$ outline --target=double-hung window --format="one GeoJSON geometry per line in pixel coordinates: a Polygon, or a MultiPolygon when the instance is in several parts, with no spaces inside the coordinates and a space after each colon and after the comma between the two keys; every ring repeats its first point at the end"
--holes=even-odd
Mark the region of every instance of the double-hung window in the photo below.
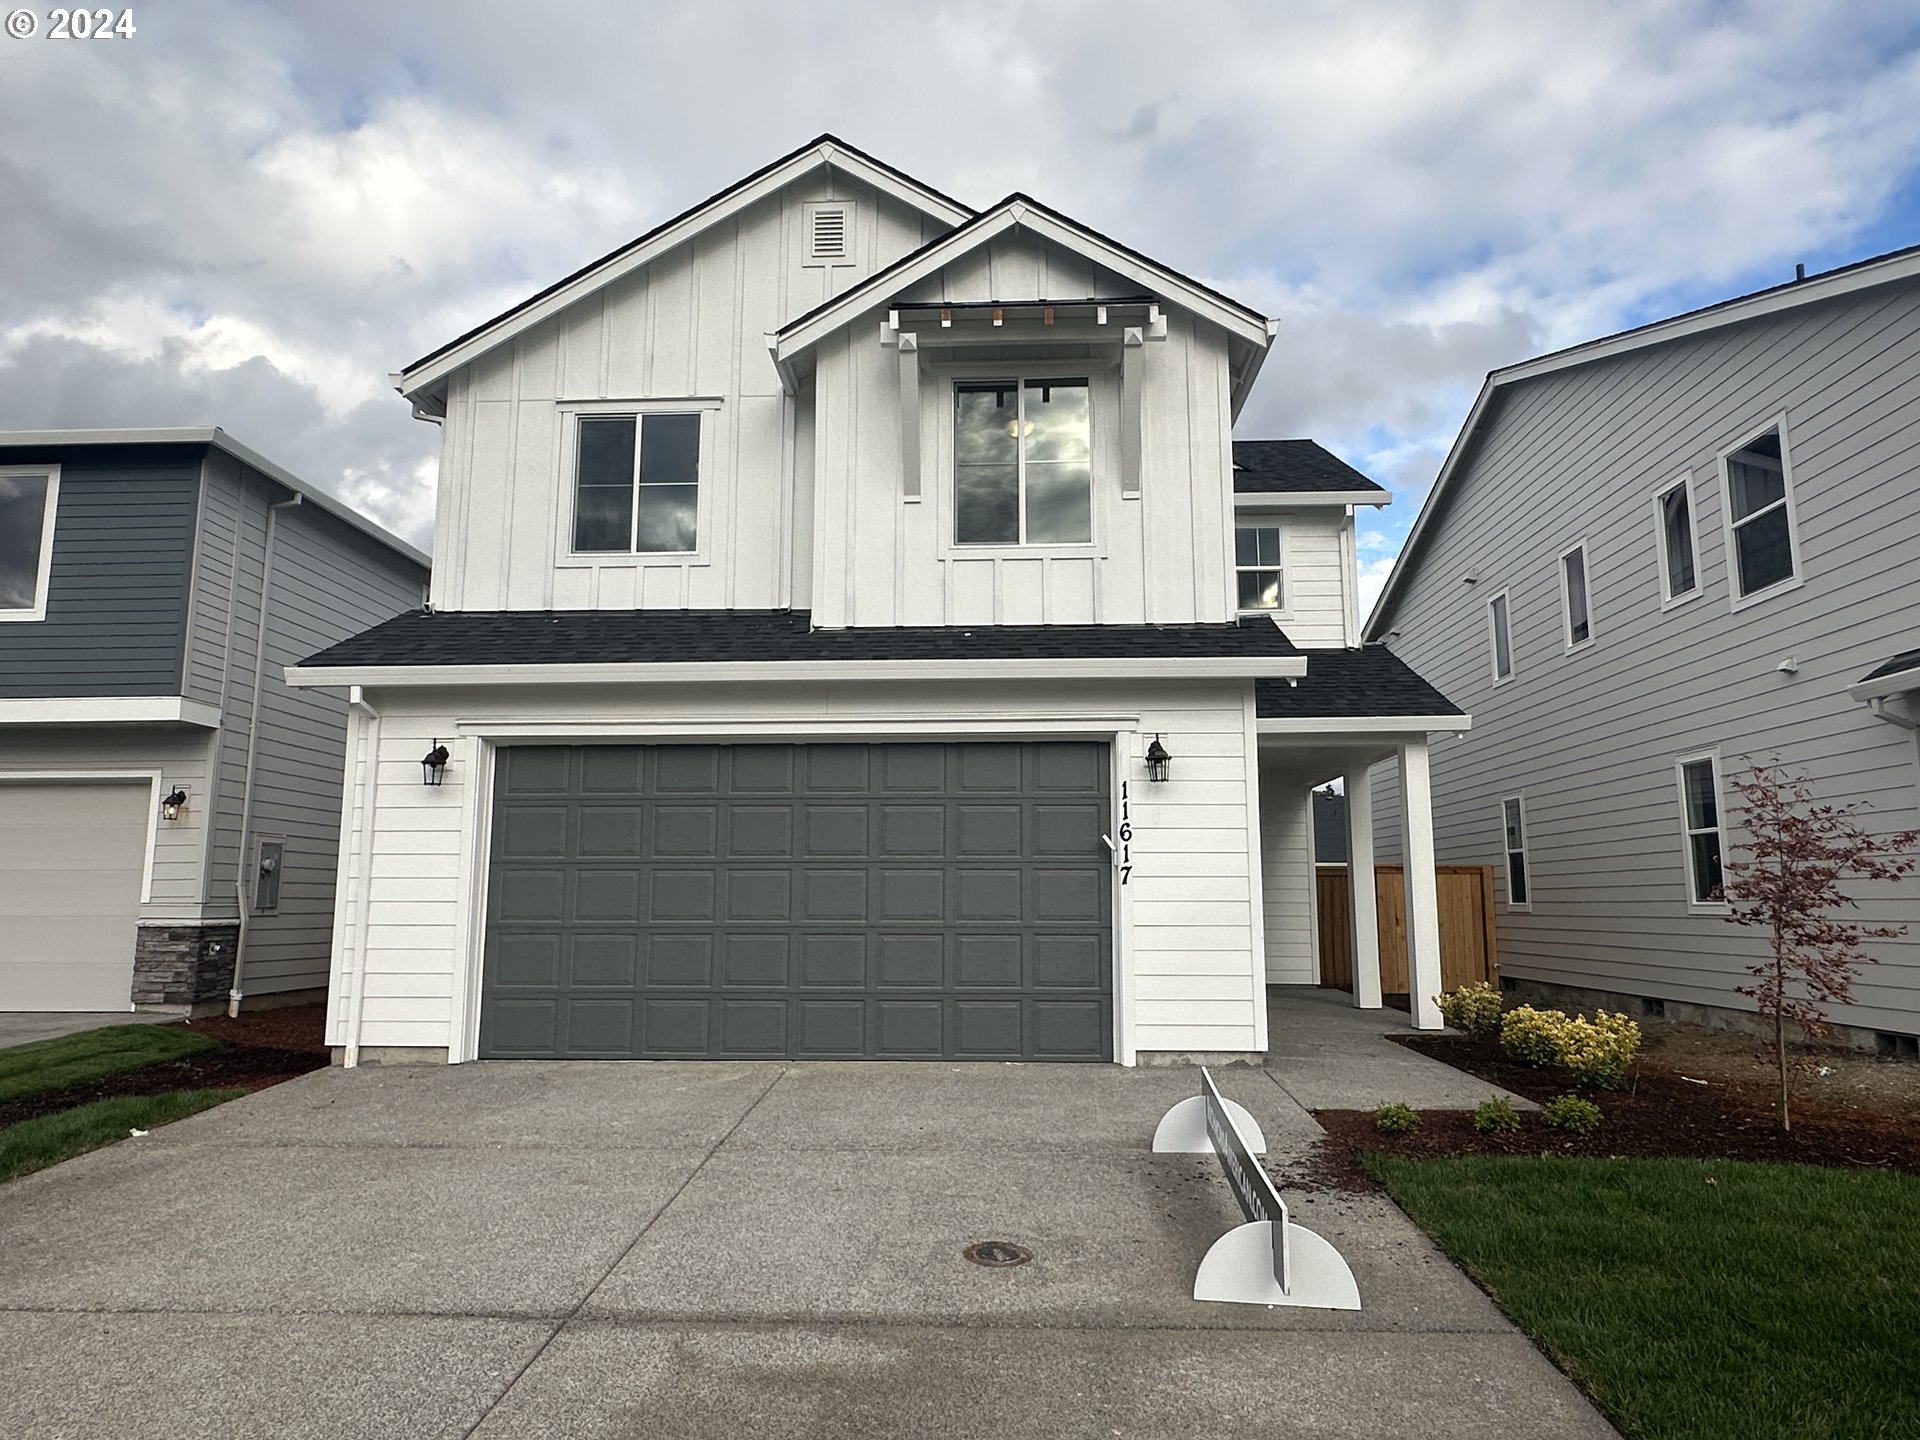
{"type": "Polygon", "coordinates": [[[1695,905],[1721,905],[1723,838],[1717,758],[1711,754],[1680,760],[1677,769],[1686,852],[1685,856],[1689,903],[1695,905]]]}
{"type": "Polygon", "coordinates": [[[1527,863],[1524,809],[1521,797],[1508,797],[1502,800],[1502,817],[1508,900],[1510,906],[1516,908],[1530,908],[1530,890],[1527,863]]]}
{"type": "Polygon", "coordinates": [[[1285,607],[1284,564],[1281,529],[1276,525],[1238,525],[1236,532],[1237,607],[1241,611],[1281,611],[1285,607]]]}
{"type": "Polygon", "coordinates": [[[579,554],[659,554],[692,552],[697,549],[700,430],[699,414],[649,413],[642,415],[584,415],[578,419],[572,549],[579,554]]]}
{"type": "Polygon", "coordinates": [[[1512,647],[1508,595],[1504,591],[1490,598],[1488,609],[1491,656],[1494,680],[1496,684],[1510,677],[1513,670],[1512,647]]]}
{"type": "Polygon", "coordinates": [[[1571,651],[1587,643],[1592,637],[1587,568],[1587,550],[1583,541],[1560,556],[1566,648],[1571,651]]]}
{"type": "Polygon", "coordinates": [[[969,380],[956,383],[955,438],[956,481],[955,542],[961,545],[1029,545],[1084,544],[1092,541],[1090,384],[1085,377],[969,380]]]}
{"type": "Polygon", "coordinates": [[[1796,579],[1797,569],[1792,499],[1781,429],[1777,423],[1723,456],[1727,492],[1730,556],[1736,602],[1796,579]]]}
{"type": "Polygon", "coordinates": [[[1698,568],[1688,479],[1684,476],[1655,494],[1657,536],[1662,584],[1662,607],[1691,597],[1698,593],[1698,568]]]}
{"type": "Polygon", "coordinates": [[[46,468],[0,468],[0,621],[37,621],[45,618],[59,477],[57,470],[46,468]]]}

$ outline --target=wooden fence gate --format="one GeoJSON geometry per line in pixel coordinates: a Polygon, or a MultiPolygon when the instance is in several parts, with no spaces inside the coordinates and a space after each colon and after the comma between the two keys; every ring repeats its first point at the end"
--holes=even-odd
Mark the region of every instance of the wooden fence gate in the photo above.
{"type": "MultiPolygon", "coordinates": [[[[1491,866],[1436,866],[1443,992],[1471,983],[1496,980],[1498,969],[1491,866]]],[[[1353,987],[1353,958],[1350,940],[1348,870],[1343,866],[1320,866],[1316,872],[1321,986],[1351,991],[1353,987]]],[[[1406,943],[1404,879],[1401,865],[1376,866],[1376,885],[1382,994],[1406,994],[1409,989],[1406,943]]]]}

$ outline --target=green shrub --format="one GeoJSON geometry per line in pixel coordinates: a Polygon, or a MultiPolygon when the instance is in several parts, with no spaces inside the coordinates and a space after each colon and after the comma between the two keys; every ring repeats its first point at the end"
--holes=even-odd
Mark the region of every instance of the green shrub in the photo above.
{"type": "Polygon", "coordinates": [[[1417,1128],[1420,1122],[1419,1114],[1411,1106],[1398,1102],[1392,1102],[1379,1105],[1374,1112],[1374,1122],[1377,1129],[1384,1134],[1401,1134],[1410,1132],[1417,1128]]]}
{"type": "Polygon", "coordinates": [[[1520,1117],[1509,1100],[1502,1097],[1491,1097],[1476,1108],[1473,1118],[1473,1125],[1476,1131],[1483,1133],[1517,1132],[1521,1127],[1520,1117]]]}
{"type": "Polygon", "coordinates": [[[1600,1010],[1592,1022],[1579,1015],[1567,1022],[1562,1033],[1558,1061],[1575,1083],[1610,1089],[1618,1087],[1626,1076],[1637,1053],[1641,1038],[1640,1026],[1625,1015],[1600,1010]]]}
{"type": "Polygon", "coordinates": [[[1506,1012],[1500,1023],[1500,1046],[1508,1056],[1525,1063],[1548,1065],[1557,1063],[1561,1052],[1561,1037],[1568,1020],[1564,1013],[1522,1005],[1506,1012]]]}
{"type": "Polygon", "coordinates": [[[1495,986],[1486,982],[1477,982],[1436,998],[1438,1005],[1447,1024],[1473,1038],[1481,1038],[1492,1035],[1500,1029],[1502,1006],[1501,994],[1495,986]]]}
{"type": "Polygon", "coordinates": [[[1547,1125],[1580,1135],[1592,1134],[1599,1126],[1602,1118],[1601,1108],[1593,1102],[1572,1094],[1566,1094],[1556,1098],[1543,1107],[1541,1116],[1547,1125]]]}

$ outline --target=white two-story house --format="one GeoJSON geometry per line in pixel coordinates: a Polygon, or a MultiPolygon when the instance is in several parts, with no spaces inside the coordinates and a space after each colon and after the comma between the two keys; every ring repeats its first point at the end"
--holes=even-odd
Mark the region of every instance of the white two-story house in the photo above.
{"type": "MultiPolygon", "coordinates": [[[[836,1057],[1146,1061],[1264,1054],[1269,986],[1316,979],[1309,793],[1316,783],[1393,758],[1405,780],[1417,1023],[1431,1025],[1439,959],[1425,790],[1428,735],[1468,720],[1384,648],[1358,649],[1353,513],[1388,494],[1309,441],[1234,443],[1230,433],[1277,330],[1265,316],[1019,194],[978,212],[828,136],[787,156],[404,369],[395,386],[443,435],[432,604],[290,667],[291,684],[350,687],[353,706],[330,1035],[345,1060],[494,1057],[836,1057]]],[[[1371,829],[1360,807],[1355,849],[1370,871],[1371,829]]]]}

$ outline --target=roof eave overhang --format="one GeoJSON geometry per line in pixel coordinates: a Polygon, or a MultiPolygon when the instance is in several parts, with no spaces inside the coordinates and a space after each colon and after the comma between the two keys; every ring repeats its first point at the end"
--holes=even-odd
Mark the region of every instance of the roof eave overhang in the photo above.
{"type": "Polygon", "coordinates": [[[178,724],[207,729],[220,729],[223,715],[218,707],[178,696],[149,697],[65,697],[0,699],[0,726],[37,726],[162,725],[178,724]]]}
{"type": "Polygon", "coordinates": [[[1920,665],[1859,682],[1850,687],[1848,693],[1853,700],[1864,702],[1891,699],[1920,693],[1920,665]]]}
{"type": "Polygon", "coordinates": [[[1390,491],[1359,491],[1235,492],[1234,503],[1236,509],[1287,509],[1309,507],[1345,507],[1350,505],[1383,507],[1392,502],[1390,491]]]}
{"type": "Polygon", "coordinates": [[[724,682],[1010,680],[1140,678],[1143,664],[1149,664],[1154,679],[1296,679],[1306,674],[1307,656],[1227,657],[1171,657],[1140,654],[1129,656],[958,660],[950,659],[839,661],[832,660],[639,663],[285,667],[284,676],[288,686],[395,688],[556,685],[561,686],[724,682]]]}
{"type": "Polygon", "coordinates": [[[798,152],[741,185],[735,186],[668,224],[639,243],[618,250],[547,293],[504,314],[453,345],[432,354],[390,376],[394,388],[413,402],[420,418],[433,418],[433,405],[419,398],[454,372],[495,347],[552,317],[592,292],[640,268],[708,228],[742,212],[825,162],[951,226],[962,224],[975,213],[842,146],[823,141],[798,152]]]}
{"type": "Polygon", "coordinates": [[[1333,735],[1354,734],[1373,735],[1442,732],[1462,732],[1472,729],[1472,716],[1463,714],[1432,714],[1428,715],[1390,716],[1269,717],[1256,720],[1256,732],[1261,735],[1288,736],[1327,734],[1333,735]]]}

